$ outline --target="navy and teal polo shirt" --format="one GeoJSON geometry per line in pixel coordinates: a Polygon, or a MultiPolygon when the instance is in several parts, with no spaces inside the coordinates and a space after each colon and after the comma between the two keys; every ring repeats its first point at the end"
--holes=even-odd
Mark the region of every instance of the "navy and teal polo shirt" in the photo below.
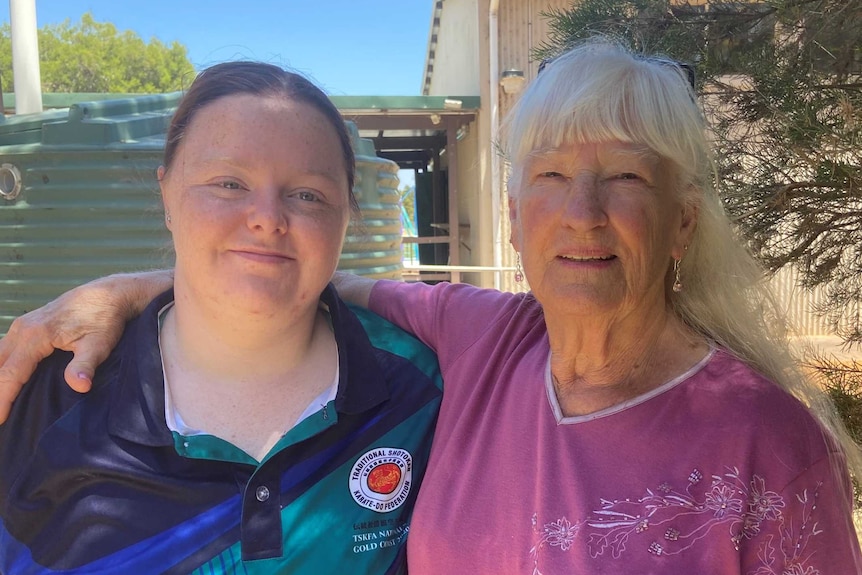
{"type": "Polygon", "coordinates": [[[321,298],[329,308],[339,351],[339,379],[337,397],[288,432],[260,464],[229,443],[208,435],[183,437],[169,431],[165,421],[163,372],[158,344],[158,312],[173,299],[171,291],[155,299],[140,317],[128,325],[119,346],[97,372],[91,392],[78,395],[62,382],[69,353],[57,352],[42,363],[14,405],[10,418],[0,428],[0,572],[4,575],[47,574],[228,574],[384,574],[405,572],[406,537],[417,492],[426,467],[442,391],[440,372],[433,353],[410,335],[367,311],[347,308],[330,286],[321,298]]]}

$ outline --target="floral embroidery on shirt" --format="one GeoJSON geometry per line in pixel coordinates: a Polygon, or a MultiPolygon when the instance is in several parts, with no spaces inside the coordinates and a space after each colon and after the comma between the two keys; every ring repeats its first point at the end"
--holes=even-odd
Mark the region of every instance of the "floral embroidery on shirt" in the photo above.
{"type": "Polygon", "coordinates": [[[742,510],[743,506],[743,500],[737,496],[737,491],[725,485],[718,485],[713,487],[712,491],[706,493],[705,507],[714,511],[714,516],[719,519],[723,518],[729,513],[739,514],[742,510]]]}
{"type": "Polygon", "coordinates": [[[570,551],[581,534],[591,558],[607,556],[617,560],[625,553],[628,545],[642,546],[647,552],[656,556],[678,555],[694,547],[699,541],[720,529],[726,533],[727,541],[738,551],[741,540],[751,540],[759,536],[764,522],[778,522],[782,540],[776,544],[772,535],[765,536],[758,549],[759,567],[750,575],[821,575],[818,570],[809,565],[805,551],[810,539],[822,532],[811,517],[819,485],[811,493],[807,490],[796,496],[804,511],[794,525],[782,513],[787,504],[781,495],[767,489],[765,478],[755,475],[745,481],[737,468],[728,468],[724,475],[713,475],[709,483],[703,482],[704,474],[695,468],[687,477],[682,488],[674,487],[671,482],[664,482],[655,490],[649,488],[641,499],[601,500],[600,507],[579,520],[571,521],[564,517],[548,523],[540,523],[538,513],[532,516],[532,527],[536,540],[529,553],[533,561],[533,575],[541,575],[539,560],[543,550],[555,547],[561,552],[570,551]]]}
{"type": "Polygon", "coordinates": [[[759,520],[767,519],[772,520],[778,519],[781,514],[779,510],[784,504],[781,496],[774,492],[766,490],[764,479],[756,475],[752,479],[750,485],[750,492],[749,503],[751,512],[759,520]]]}
{"type": "Polygon", "coordinates": [[[544,530],[543,540],[551,546],[558,546],[561,550],[566,551],[571,547],[578,529],[577,527],[573,525],[564,517],[559,520],[545,525],[544,530]]]}
{"type": "Polygon", "coordinates": [[[773,536],[767,536],[757,551],[761,565],[750,575],[821,575],[820,571],[814,567],[809,565],[806,549],[812,537],[819,535],[822,531],[812,517],[813,512],[816,508],[816,500],[818,499],[820,483],[810,492],[806,489],[795,497],[802,507],[798,525],[786,522],[784,517],[777,517],[782,526],[781,531],[782,536],[777,550],[773,544],[773,536]]]}

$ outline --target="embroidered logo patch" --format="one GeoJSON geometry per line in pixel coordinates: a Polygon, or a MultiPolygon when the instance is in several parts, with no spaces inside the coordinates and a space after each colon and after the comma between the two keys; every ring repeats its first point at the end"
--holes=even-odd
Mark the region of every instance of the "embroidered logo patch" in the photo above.
{"type": "Polygon", "coordinates": [[[408,451],[398,448],[381,447],[368,451],[359,457],[350,472],[349,486],[351,495],[356,503],[363,507],[379,513],[385,513],[395,510],[405,502],[412,485],[412,457],[408,451]]]}

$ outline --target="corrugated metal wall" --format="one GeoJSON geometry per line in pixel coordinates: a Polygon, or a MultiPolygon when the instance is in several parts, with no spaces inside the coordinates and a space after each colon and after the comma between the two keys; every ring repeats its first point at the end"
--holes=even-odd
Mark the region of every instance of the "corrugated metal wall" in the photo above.
{"type": "Polygon", "coordinates": [[[49,152],[19,156],[2,154],[2,161],[21,166],[25,187],[19,201],[0,206],[0,294],[0,333],[5,333],[11,319],[23,312],[35,308],[69,288],[95,277],[121,271],[149,269],[171,265],[169,235],[164,227],[161,215],[161,201],[153,172],[160,160],[160,149],[132,153],[115,151],[89,152],[49,152]]]}
{"type": "MultiPolygon", "coordinates": [[[[500,60],[500,71],[512,68],[522,70],[528,80],[535,77],[538,65],[532,58],[532,51],[548,40],[549,20],[541,14],[552,11],[569,9],[572,0],[531,0],[509,1],[500,1],[498,17],[500,60]]],[[[509,109],[501,99],[501,112],[504,113],[509,109]]],[[[504,94],[500,97],[510,101],[515,98],[504,94]]]]}
{"type": "MultiPolygon", "coordinates": [[[[801,287],[801,275],[798,270],[792,267],[786,267],[776,273],[770,282],[784,307],[796,335],[804,337],[824,337],[833,336],[835,332],[827,318],[820,314],[817,310],[822,310],[827,302],[826,290],[822,288],[805,289],[801,287]]],[[[847,310],[846,317],[860,312],[856,310],[847,310]]]]}
{"type": "Polygon", "coordinates": [[[348,230],[339,264],[339,269],[375,278],[400,279],[402,267],[402,240],[400,198],[398,191],[398,163],[377,157],[372,141],[360,139],[354,124],[348,123],[356,155],[356,169],[354,193],[362,211],[361,221],[353,223],[348,230]]]}
{"type": "Polygon", "coordinates": [[[0,199],[0,333],[4,333],[13,318],[48,301],[65,290],[94,277],[116,272],[163,267],[171,263],[169,234],[164,227],[155,170],[161,161],[164,131],[179,94],[75,105],[65,111],[54,110],[33,116],[14,116],[1,123],[0,164],[4,164],[7,184],[17,170],[21,178],[20,195],[0,199]]]}

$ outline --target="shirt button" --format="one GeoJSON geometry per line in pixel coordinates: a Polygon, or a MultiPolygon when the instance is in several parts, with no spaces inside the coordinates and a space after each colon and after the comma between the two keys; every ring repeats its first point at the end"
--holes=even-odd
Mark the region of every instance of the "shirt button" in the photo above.
{"type": "Polygon", "coordinates": [[[256,490],[256,499],[260,502],[265,502],[269,499],[270,495],[269,489],[265,486],[259,486],[256,490]]]}

